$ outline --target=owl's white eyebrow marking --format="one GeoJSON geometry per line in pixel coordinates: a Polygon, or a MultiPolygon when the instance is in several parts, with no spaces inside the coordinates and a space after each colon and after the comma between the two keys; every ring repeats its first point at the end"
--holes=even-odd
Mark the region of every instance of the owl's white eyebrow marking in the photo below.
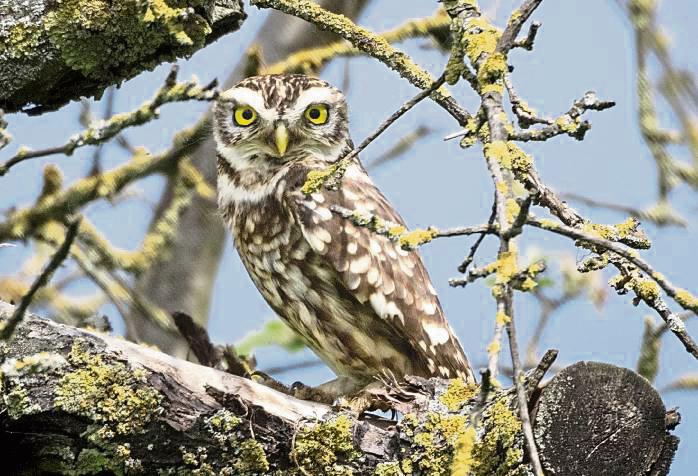
{"type": "Polygon", "coordinates": [[[342,94],[332,88],[322,87],[313,87],[306,90],[299,95],[293,107],[285,114],[289,117],[300,116],[310,104],[323,103],[327,103],[331,104],[343,101],[342,94]]]}
{"type": "Polygon", "coordinates": [[[257,112],[259,116],[268,121],[274,121],[277,117],[277,111],[265,108],[264,101],[262,95],[257,91],[248,88],[238,87],[239,88],[234,88],[221,93],[221,99],[226,100],[233,101],[250,106],[257,112]]]}

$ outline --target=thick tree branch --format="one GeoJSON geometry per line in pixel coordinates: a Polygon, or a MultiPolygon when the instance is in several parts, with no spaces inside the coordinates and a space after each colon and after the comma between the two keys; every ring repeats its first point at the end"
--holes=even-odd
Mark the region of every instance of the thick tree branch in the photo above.
{"type": "Polygon", "coordinates": [[[66,0],[59,2],[48,0],[37,0],[29,2],[0,2],[0,84],[0,108],[8,112],[23,110],[30,113],[39,113],[58,108],[70,101],[85,96],[100,96],[106,87],[126,80],[163,62],[189,56],[225,33],[237,30],[245,17],[241,0],[186,0],[177,2],[149,0],[138,2],[119,0],[108,2],[95,2],[88,0],[66,0]]]}
{"type": "MultiPolygon", "coordinates": [[[[514,390],[489,390],[484,401],[478,388],[461,382],[410,378],[402,386],[386,390],[382,397],[409,412],[400,422],[367,415],[361,419],[328,406],[297,400],[249,380],[188,362],[103,334],[81,330],[29,315],[17,329],[16,337],[4,347],[0,369],[0,442],[5,452],[2,468],[9,473],[140,473],[273,474],[398,474],[408,471],[415,475],[494,474],[531,470],[524,461],[520,420],[515,416],[514,390]],[[480,411],[475,432],[468,416],[480,411]]],[[[540,391],[538,384],[556,356],[551,351],[523,382],[529,396],[525,401],[535,409],[534,429],[541,444],[541,457],[546,471],[562,474],[666,475],[678,440],[665,429],[666,410],[657,392],[642,378],[630,371],[604,364],[588,363],[572,365],[540,391]],[[609,467],[607,461],[623,462],[609,467]]],[[[14,313],[13,306],[0,302],[0,321],[14,313]]]]}

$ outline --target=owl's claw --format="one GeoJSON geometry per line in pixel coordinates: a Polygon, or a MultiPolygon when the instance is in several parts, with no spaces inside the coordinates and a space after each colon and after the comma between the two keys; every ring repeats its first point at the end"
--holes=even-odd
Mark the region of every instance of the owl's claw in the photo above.
{"type": "Polygon", "coordinates": [[[282,383],[265,373],[260,371],[253,371],[250,376],[252,380],[256,382],[271,388],[287,395],[293,396],[293,388],[286,385],[282,383]]]}
{"type": "Polygon", "coordinates": [[[335,400],[336,396],[333,394],[320,387],[310,387],[298,381],[292,384],[290,388],[291,390],[291,395],[298,399],[330,404],[335,400]]]}

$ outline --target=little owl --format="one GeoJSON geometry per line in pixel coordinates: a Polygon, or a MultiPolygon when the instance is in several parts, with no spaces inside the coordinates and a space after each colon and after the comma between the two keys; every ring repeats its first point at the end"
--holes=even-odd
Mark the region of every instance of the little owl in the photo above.
{"type": "Polygon", "coordinates": [[[436,293],[418,252],[403,250],[399,244],[364,227],[360,227],[333,212],[333,206],[372,214],[395,224],[405,223],[372,181],[357,158],[350,163],[336,191],[323,188],[307,196],[301,190],[309,171],[325,169],[351,151],[346,100],[340,91],[324,81],[302,75],[272,75],[247,78],[222,94],[214,110],[214,128],[217,145],[218,206],[234,237],[235,246],[253,282],[273,309],[337,375],[336,379],[315,389],[321,401],[358,391],[386,374],[399,380],[406,375],[463,379],[473,383],[473,375],[463,350],[445,318],[436,293]]]}

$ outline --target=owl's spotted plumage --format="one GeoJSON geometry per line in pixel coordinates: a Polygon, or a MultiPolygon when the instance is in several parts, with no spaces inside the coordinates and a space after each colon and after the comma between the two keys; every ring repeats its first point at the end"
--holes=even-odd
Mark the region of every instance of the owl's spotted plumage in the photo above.
{"type": "Polygon", "coordinates": [[[214,121],[217,150],[219,209],[233,233],[236,248],[254,283],[275,312],[294,329],[338,376],[340,391],[353,391],[369,383],[376,377],[386,375],[400,378],[406,375],[460,377],[473,382],[472,372],[460,345],[446,321],[436,293],[417,251],[406,252],[397,244],[331,212],[332,205],[376,215],[399,225],[404,222],[369,177],[357,159],[349,166],[337,191],[322,189],[308,196],[300,191],[309,171],[325,168],[351,150],[346,104],[342,93],[324,81],[300,75],[275,75],[248,78],[224,93],[216,107],[214,121]]]}

